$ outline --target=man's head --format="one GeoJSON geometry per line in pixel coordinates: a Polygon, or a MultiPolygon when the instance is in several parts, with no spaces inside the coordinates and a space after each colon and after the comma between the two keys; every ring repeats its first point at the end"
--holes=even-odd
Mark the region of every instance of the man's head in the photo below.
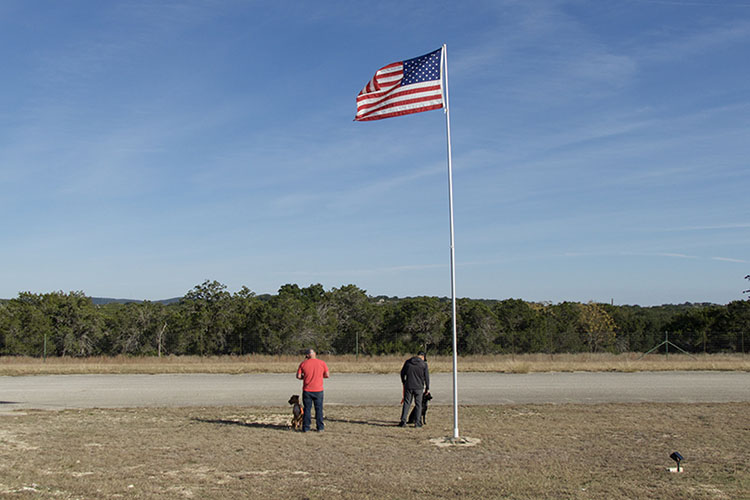
{"type": "Polygon", "coordinates": [[[424,360],[426,359],[426,353],[423,351],[419,351],[417,354],[417,356],[424,360]]]}
{"type": "Polygon", "coordinates": [[[313,359],[316,358],[316,352],[312,349],[307,349],[305,352],[305,358],[309,359],[313,359]]]}

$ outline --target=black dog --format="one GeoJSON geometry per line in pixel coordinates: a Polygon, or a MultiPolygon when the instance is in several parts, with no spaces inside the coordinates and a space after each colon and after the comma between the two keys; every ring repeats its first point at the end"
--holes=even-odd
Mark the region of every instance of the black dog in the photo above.
{"type": "MultiPolygon", "coordinates": [[[[424,392],[422,399],[421,423],[422,425],[426,424],[426,415],[428,408],[428,401],[432,399],[432,395],[428,392],[424,392]]],[[[416,412],[416,405],[412,410],[408,418],[407,423],[412,424],[416,424],[417,417],[416,412]]]]}

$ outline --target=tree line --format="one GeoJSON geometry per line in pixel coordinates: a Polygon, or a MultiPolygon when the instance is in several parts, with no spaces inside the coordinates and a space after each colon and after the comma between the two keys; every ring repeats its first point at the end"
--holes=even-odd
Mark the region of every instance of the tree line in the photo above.
{"type": "MultiPolygon", "coordinates": [[[[20,293],[18,297],[0,303],[0,355],[53,356],[133,355],[138,356],[191,355],[298,354],[303,348],[314,347],[318,352],[336,354],[403,354],[425,349],[434,354],[449,354],[452,348],[451,299],[432,297],[372,297],[353,284],[326,291],[320,283],[303,288],[295,284],[284,284],[275,295],[257,295],[246,287],[232,294],[223,283],[206,280],[173,303],[143,302],[97,304],[82,292],[20,293]]],[[[726,305],[689,304],[646,307],[589,302],[533,303],[517,299],[495,300],[461,299],[457,300],[457,337],[459,354],[614,352],[645,352],[663,341],[668,331],[670,341],[690,353],[745,352],[745,332],[750,331],[750,300],[737,300],[726,305]]]]}

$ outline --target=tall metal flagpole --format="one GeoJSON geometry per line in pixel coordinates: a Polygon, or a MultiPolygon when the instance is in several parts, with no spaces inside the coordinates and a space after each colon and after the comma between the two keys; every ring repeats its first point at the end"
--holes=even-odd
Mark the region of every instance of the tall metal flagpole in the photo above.
{"type": "Polygon", "coordinates": [[[451,279],[452,335],[453,359],[453,414],[454,420],[453,439],[459,439],[458,416],[458,388],[457,365],[457,331],[456,310],[455,268],[454,227],[453,202],[452,158],[451,145],[450,120],[448,83],[447,52],[447,44],[443,44],[442,57],[442,63],[444,72],[445,94],[444,98],[445,102],[446,129],[447,139],[448,179],[448,185],[450,221],[450,265],[451,279]]]}

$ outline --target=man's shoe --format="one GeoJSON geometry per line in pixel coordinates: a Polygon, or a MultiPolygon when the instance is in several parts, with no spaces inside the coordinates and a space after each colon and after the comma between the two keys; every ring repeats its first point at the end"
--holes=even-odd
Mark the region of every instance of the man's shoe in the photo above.
{"type": "Polygon", "coordinates": [[[405,427],[405,423],[403,422],[399,422],[398,427],[405,427]]]}

